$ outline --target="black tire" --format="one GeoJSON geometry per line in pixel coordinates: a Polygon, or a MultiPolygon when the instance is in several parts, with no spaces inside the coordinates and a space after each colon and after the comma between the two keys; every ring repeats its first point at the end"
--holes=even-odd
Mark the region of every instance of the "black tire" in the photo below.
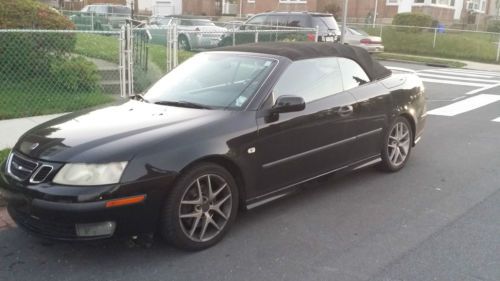
{"type": "Polygon", "coordinates": [[[382,162],[378,166],[379,169],[386,172],[396,172],[400,170],[405,166],[407,162],[410,157],[413,144],[413,131],[409,121],[405,118],[399,115],[392,123],[384,137],[383,142],[383,146],[381,150],[381,154],[382,162]],[[394,133],[399,129],[397,128],[404,128],[405,132],[402,135],[408,134],[403,138],[403,137],[399,140],[395,139],[394,133]],[[404,148],[406,147],[406,143],[408,144],[406,154],[404,148]],[[397,153],[400,153],[400,157],[396,156],[397,153]],[[393,160],[397,158],[398,161],[393,160]]]}
{"type": "Polygon", "coordinates": [[[188,38],[184,35],[180,35],[178,39],[178,47],[180,50],[189,51],[191,50],[191,47],[188,38]]]}
{"type": "Polygon", "coordinates": [[[205,249],[214,245],[221,240],[233,224],[237,214],[239,200],[238,189],[235,181],[232,175],[224,168],[216,164],[210,163],[200,163],[187,171],[181,175],[166,198],[161,221],[160,230],[163,238],[170,244],[181,249],[195,251],[205,249]],[[212,193],[215,197],[212,203],[208,195],[209,191],[209,181],[212,188],[212,193]],[[222,206],[216,207],[218,210],[212,209],[215,205],[211,204],[217,200],[222,201],[222,206]],[[196,213],[196,217],[181,218],[181,214],[188,216],[196,213]],[[213,235],[207,240],[203,238],[207,233],[213,235]],[[200,200],[205,202],[204,203],[196,205],[195,201],[200,200]],[[203,196],[198,196],[197,191],[201,191],[203,196]],[[216,194],[214,193],[220,188],[220,191],[216,194]],[[223,200],[230,195],[230,199],[223,200]],[[225,182],[227,187],[223,187],[225,182]],[[219,188],[215,186],[219,184],[219,188]]]}

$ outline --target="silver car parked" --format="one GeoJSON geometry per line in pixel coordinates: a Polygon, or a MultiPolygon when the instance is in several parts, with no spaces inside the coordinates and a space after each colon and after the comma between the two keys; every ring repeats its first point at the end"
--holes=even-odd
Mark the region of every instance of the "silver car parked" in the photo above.
{"type": "Polygon", "coordinates": [[[379,53],[384,51],[384,46],[381,37],[375,36],[371,36],[364,31],[350,27],[347,27],[347,31],[344,40],[344,44],[349,45],[361,47],[368,51],[370,53],[379,53]]]}
{"type": "Polygon", "coordinates": [[[178,42],[179,48],[184,50],[201,49],[205,49],[217,47],[218,44],[227,32],[226,28],[217,26],[211,21],[207,19],[185,18],[172,17],[151,17],[149,22],[148,29],[152,37],[152,43],[163,44],[166,42],[166,29],[173,24],[177,24],[178,36],[178,42]]]}

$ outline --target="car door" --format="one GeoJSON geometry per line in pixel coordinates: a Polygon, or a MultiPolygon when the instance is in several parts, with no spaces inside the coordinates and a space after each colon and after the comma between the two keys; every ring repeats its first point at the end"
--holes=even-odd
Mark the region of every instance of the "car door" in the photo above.
{"type": "Polygon", "coordinates": [[[348,163],[351,155],[350,147],[354,141],[356,132],[354,128],[356,117],[352,110],[356,99],[348,92],[343,91],[341,72],[336,58],[318,58],[293,62],[280,77],[265,105],[257,113],[258,137],[255,148],[259,174],[257,187],[260,193],[264,194],[275,190],[344,166],[348,163]],[[278,97],[284,95],[292,95],[304,98],[306,105],[303,111],[287,113],[282,113],[277,116],[271,116],[266,113],[278,97]]]}
{"type": "Polygon", "coordinates": [[[388,90],[376,81],[371,81],[366,73],[358,63],[352,60],[345,58],[338,58],[339,64],[342,74],[344,89],[348,91],[354,96],[357,101],[355,106],[355,110],[358,115],[358,119],[356,124],[357,134],[356,146],[353,150],[353,160],[359,160],[364,159],[379,154],[381,150],[383,136],[387,127],[392,105],[392,100],[388,90]]]}

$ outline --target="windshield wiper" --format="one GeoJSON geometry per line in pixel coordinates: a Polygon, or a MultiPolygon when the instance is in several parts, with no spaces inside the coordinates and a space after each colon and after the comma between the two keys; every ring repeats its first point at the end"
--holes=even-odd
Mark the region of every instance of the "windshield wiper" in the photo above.
{"type": "Polygon", "coordinates": [[[159,102],[155,102],[155,104],[162,105],[173,106],[184,107],[200,109],[212,109],[212,107],[205,105],[191,102],[185,101],[157,101],[159,102]]]}
{"type": "Polygon", "coordinates": [[[145,102],[148,103],[150,102],[141,94],[135,94],[135,95],[130,98],[132,99],[145,102]]]}

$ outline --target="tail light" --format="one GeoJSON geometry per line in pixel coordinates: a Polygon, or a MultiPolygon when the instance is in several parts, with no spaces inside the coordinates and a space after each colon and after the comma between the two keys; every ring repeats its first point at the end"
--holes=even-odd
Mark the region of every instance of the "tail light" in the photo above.
{"type": "Polygon", "coordinates": [[[378,41],[374,41],[370,39],[366,38],[365,39],[361,39],[360,42],[362,44],[380,44],[380,42],[378,41]]]}
{"type": "Polygon", "coordinates": [[[315,41],[315,34],[309,33],[307,35],[307,41],[315,41]]]}

